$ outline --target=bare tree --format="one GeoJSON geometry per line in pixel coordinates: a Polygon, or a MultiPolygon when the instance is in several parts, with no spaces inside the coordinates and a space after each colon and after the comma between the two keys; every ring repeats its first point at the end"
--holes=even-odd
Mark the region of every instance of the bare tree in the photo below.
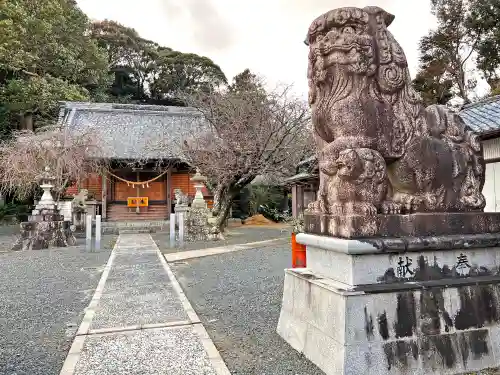
{"type": "Polygon", "coordinates": [[[200,121],[189,138],[184,141],[183,156],[189,164],[199,169],[209,180],[214,189],[214,203],[213,214],[217,217],[216,226],[223,231],[234,198],[242,189],[260,175],[272,176],[276,179],[292,174],[295,166],[305,155],[310,156],[310,113],[306,102],[293,96],[290,87],[279,87],[271,91],[263,90],[260,84],[259,89],[243,90],[229,90],[222,92],[200,93],[184,97],[186,103],[200,112],[205,121],[200,121]]]}
{"type": "Polygon", "coordinates": [[[29,197],[35,193],[38,188],[39,178],[45,167],[49,167],[55,179],[54,190],[56,201],[61,198],[69,184],[81,180],[90,173],[97,172],[103,167],[103,162],[95,157],[98,153],[98,147],[95,137],[90,134],[75,133],[71,134],[66,131],[53,128],[36,132],[19,132],[10,140],[0,144],[0,193],[5,194],[12,194],[21,199],[29,197]]]}

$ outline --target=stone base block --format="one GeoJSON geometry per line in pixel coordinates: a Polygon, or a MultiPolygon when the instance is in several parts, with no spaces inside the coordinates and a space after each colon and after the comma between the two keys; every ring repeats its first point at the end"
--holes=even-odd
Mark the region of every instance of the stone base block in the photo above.
{"type": "Polygon", "coordinates": [[[359,288],[355,291],[347,290],[345,284],[319,276],[307,269],[285,270],[285,281],[282,307],[277,331],[293,348],[302,353],[328,375],[441,375],[462,374],[500,366],[500,277],[494,276],[455,280],[455,285],[445,282],[387,284],[376,290],[359,288]]]}
{"type": "Polygon", "coordinates": [[[372,217],[363,215],[347,215],[341,216],[329,215],[306,212],[304,216],[304,225],[306,233],[347,238],[388,237],[413,237],[493,233],[500,232],[500,213],[469,212],[451,213],[419,213],[407,215],[377,215],[372,217]]]}
{"type": "Polygon", "coordinates": [[[34,221],[21,223],[21,233],[19,239],[13,247],[12,250],[37,250],[50,248],[71,246],[76,244],[76,240],[70,228],[70,221],[34,221]]]}
{"type": "Polygon", "coordinates": [[[369,285],[373,288],[390,283],[421,282],[432,281],[439,282],[444,279],[457,280],[482,276],[493,276],[500,275],[500,234],[470,235],[423,238],[403,238],[387,240],[383,239],[353,240],[304,234],[299,234],[296,241],[307,246],[307,265],[315,274],[343,283],[348,289],[352,290],[369,285]]]}
{"type": "Polygon", "coordinates": [[[39,213],[41,214],[32,215],[28,216],[28,221],[30,222],[51,221],[64,221],[64,217],[62,214],[56,213],[49,213],[43,214],[39,213]]]}

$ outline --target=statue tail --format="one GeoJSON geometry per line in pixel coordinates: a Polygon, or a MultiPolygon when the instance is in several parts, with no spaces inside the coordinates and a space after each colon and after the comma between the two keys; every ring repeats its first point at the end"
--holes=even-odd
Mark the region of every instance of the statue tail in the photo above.
{"type": "MultiPolygon", "coordinates": [[[[465,140],[470,151],[469,168],[465,183],[470,191],[474,193],[471,196],[475,196],[472,201],[468,200],[470,204],[469,207],[474,210],[483,210],[486,204],[486,200],[482,192],[485,181],[485,164],[483,156],[483,148],[478,134],[477,134],[467,127],[465,131],[465,140]]],[[[466,196],[468,192],[464,192],[466,196]]]]}

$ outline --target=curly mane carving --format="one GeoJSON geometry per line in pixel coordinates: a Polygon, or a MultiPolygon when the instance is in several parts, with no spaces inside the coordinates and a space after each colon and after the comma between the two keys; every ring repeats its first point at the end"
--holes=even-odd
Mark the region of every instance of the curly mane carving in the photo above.
{"type": "MultiPolygon", "coordinates": [[[[310,207],[313,211],[325,213],[340,212],[357,214],[372,213],[407,213],[427,211],[481,211],[486,203],[481,192],[484,181],[484,164],[480,142],[456,114],[441,106],[423,107],[420,97],[412,88],[406,57],[402,48],[387,28],[395,17],[377,6],[363,8],[342,8],[330,11],[317,18],[310,26],[306,41],[309,46],[309,101],[312,109],[315,132],[319,138],[320,188],[318,201],[310,207]],[[386,163],[385,177],[377,182],[387,187],[375,188],[370,181],[370,190],[388,192],[382,199],[379,194],[343,194],[342,198],[335,196],[337,190],[329,187],[338,185],[338,161],[342,151],[348,150],[369,149],[378,154],[386,163]],[[359,201],[345,202],[345,196],[366,197],[359,201]]],[[[365,189],[366,181],[352,188],[365,189]]]]}

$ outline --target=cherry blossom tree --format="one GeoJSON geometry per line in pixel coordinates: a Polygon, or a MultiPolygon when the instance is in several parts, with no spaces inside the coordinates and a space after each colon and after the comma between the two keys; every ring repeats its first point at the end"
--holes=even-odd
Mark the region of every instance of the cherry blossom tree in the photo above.
{"type": "Polygon", "coordinates": [[[103,161],[94,157],[98,152],[99,147],[94,136],[89,133],[71,133],[58,129],[51,128],[36,132],[17,132],[11,139],[0,144],[0,194],[11,194],[21,199],[29,198],[37,191],[39,184],[39,177],[46,167],[50,168],[51,173],[55,178],[53,193],[57,202],[62,197],[66,188],[73,182],[81,180],[89,173],[97,172],[104,167],[103,161]]]}
{"type": "Polygon", "coordinates": [[[258,176],[264,176],[278,182],[286,176],[293,174],[296,164],[306,156],[311,156],[310,128],[310,113],[306,102],[294,96],[290,87],[280,86],[272,90],[265,90],[261,80],[247,73],[253,84],[235,82],[225,91],[185,95],[184,99],[188,105],[194,108],[203,116],[204,120],[197,122],[195,128],[190,130],[191,135],[183,141],[183,156],[188,163],[197,168],[208,177],[214,193],[214,201],[213,214],[217,217],[216,224],[219,230],[223,230],[234,199],[240,191],[258,176]],[[239,89],[233,86],[238,83],[239,89]]]}

